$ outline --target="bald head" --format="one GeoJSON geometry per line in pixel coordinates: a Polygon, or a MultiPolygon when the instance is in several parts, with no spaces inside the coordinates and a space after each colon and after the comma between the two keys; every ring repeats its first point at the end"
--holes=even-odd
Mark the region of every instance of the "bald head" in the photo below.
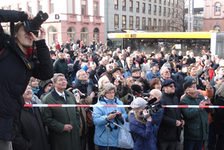
{"type": "Polygon", "coordinates": [[[161,95],[162,97],[162,92],[161,91],[157,89],[154,89],[150,91],[150,99],[155,98],[157,98],[157,101],[156,102],[160,101],[161,95]]]}

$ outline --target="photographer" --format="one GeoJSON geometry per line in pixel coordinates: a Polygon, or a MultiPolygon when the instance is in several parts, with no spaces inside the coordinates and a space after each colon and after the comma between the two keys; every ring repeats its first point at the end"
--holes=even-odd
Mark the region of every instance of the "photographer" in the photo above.
{"type": "Polygon", "coordinates": [[[130,114],[130,128],[134,142],[134,150],[146,150],[148,149],[153,150],[157,150],[156,143],[156,138],[158,129],[158,125],[152,123],[152,118],[148,110],[144,109],[147,105],[147,101],[140,97],[138,97],[132,101],[131,106],[131,107],[133,110],[130,114]]]}
{"type": "Polygon", "coordinates": [[[15,119],[19,117],[20,112],[23,105],[22,95],[24,92],[31,76],[43,80],[47,80],[53,76],[53,70],[48,48],[44,40],[45,36],[45,32],[38,26],[38,29],[35,31],[40,31],[40,36],[36,36],[36,32],[35,33],[32,29],[27,31],[23,23],[19,23],[15,25],[15,28],[13,28],[14,22],[23,21],[28,21],[33,24],[40,25],[44,22],[42,20],[38,20],[39,16],[31,20],[28,20],[28,15],[23,12],[8,10],[0,10],[0,22],[11,22],[11,31],[12,35],[10,36],[4,33],[2,26],[0,24],[0,66],[1,70],[0,77],[0,144],[1,150],[7,150],[11,149],[11,141],[14,137],[13,133],[13,126],[15,119]]]}
{"type": "MultiPolygon", "coordinates": [[[[124,108],[122,107],[94,107],[93,110],[93,119],[95,127],[94,143],[99,146],[99,150],[106,150],[108,145],[109,149],[117,150],[118,142],[118,135],[120,128],[114,125],[112,122],[114,122],[118,124],[122,124],[127,117],[127,115],[124,108]]],[[[99,94],[99,98],[97,104],[95,105],[123,105],[123,104],[116,96],[115,98],[116,88],[112,83],[107,83],[99,94]]]]}

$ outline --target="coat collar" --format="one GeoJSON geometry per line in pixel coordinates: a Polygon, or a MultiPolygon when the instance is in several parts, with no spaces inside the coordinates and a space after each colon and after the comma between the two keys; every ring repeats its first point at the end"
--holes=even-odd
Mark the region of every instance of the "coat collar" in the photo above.
{"type": "MultiPolygon", "coordinates": [[[[55,100],[58,100],[64,97],[59,96],[55,89],[54,88],[51,92],[53,97],[54,97],[55,100]]],[[[66,90],[64,91],[66,99],[70,96],[66,90]]]]}

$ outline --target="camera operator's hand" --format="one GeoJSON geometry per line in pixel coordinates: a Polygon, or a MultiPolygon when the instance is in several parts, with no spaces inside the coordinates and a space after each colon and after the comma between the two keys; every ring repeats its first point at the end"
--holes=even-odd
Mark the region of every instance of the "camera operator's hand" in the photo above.
{"type": "Polygon", "coordinates": [[[39,37],[37,36],[31,32],[30,33],[30,34],[32,37],[34,41],[36,41],[40,40],[45,39],[46,32],[41,28],[39,29],[40,31],[40,36],[39,37]]]}
{"type": "Polygon", "coordinates": [[[64,127],[64,131],[69,131],[73,129],[71,128],[73,128],[71,124],[65,124],[64,127]]]}
{"type": "Polygon", "coordinates": [[[151,122],[152,121],[152,117],[150,115],[148,110],[144,109],[143,112],[144,117],[145,116],[149,116],[146,118],[146,120],[151,122]]]}

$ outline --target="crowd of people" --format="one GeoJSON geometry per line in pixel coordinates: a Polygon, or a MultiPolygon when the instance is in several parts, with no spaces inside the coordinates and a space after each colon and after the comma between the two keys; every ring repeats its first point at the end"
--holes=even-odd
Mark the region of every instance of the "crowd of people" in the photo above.
{"type": "Polygon", "coordinates": [[[135,50],[130,48],[111,50],[105,46],[94,42],[87,46],[81,41],[72,44],[68,42],[64,45],[56,44],[52,47],[48,47],[45,42],[45,31],[40,28],[40,35],[28,30],[24,23],[20,22],[14,26],[14,22],[29,20],[29,15],[23,12],[0,10],[0,22],[11,22],[11,36],[5,33],[0,25],[0,66],[2,70],[0,76],[0,150],[88,150],[115,150],[122,149],[119,136],[123,124],[129,124],[131,137],[134,143],[132,149],[139,150],[223,150],[224,146],[223,109],[193,108],[163,108],[162,105],[197,105],[201,106],[212,105],[224,106],[224,59],[216,55],[211,55],[209,51],[203,50],[202,56],[194,56],[194,51],[186,51],[184,56],[182,51],[171,50],[165,52],[163,47],[159,50],[148,53],[135,50]],[[91,104],[97,106],[92,108],[78,107],[44,107],[23,107],[26,104],[91,104]],[[121,107],[98,107],[108,105],[112,106],[121,105],[121,107]],[[126,105],[131,107],[122,107],[126,105]]]}
{"type": "Polygon", "coordinates": [[[154,98],[152,105],[198,105],[202,106],[207,105],[223,105],[224,95],[224,60],[207,52],[201,56],[194,56],[194,51],[187,51],[185,56],[180,52],[177,54],[175,49],[170,52],[163,51],[147,53],[133,50],[129,47],[125,49],[110,50],[100,45],[93,43],[89,47],[79,43],[75,44],[58,45],[50,49],[50,54],[53,65],[54,75],[52,79],[43,81],[32,77],[23,96],[25,103],[50,104],[84,104],[107,105],[130,105],[130,108],[116,107],[96,107],[87,109],[82,107],[70,108],[47,107],[41,108],[24,108],[21,113],[20,120],[16,127],[16,136],[13,141],[13,149],[20,149],[22,146],[25,149],[38,149],[67,150],[78,149],[82,150],[91,149],[107,150],[105,149],[115,150],[119,149],[118,144],[119,139],[118,135],[121,128],[115,124],[121,125],[125,122],[130,123],[130,130],[134,143],[134,150],[142,150],[146,149],[155,150],[219,150],[224,149],[223,139],[224,133],[222,126],[224,121],[222,115],[224,111],[220,109],[192,108],[160,108],[152,113],[151,108],[147,107],[154,98]]]}

